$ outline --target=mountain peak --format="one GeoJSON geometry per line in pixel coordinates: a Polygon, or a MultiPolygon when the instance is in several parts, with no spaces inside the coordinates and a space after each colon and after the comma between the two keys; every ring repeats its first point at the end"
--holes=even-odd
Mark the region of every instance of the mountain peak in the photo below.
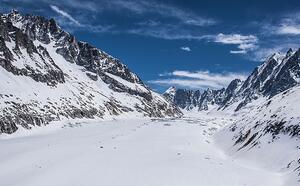
{"type": "Polygon", "coordinates": [[[273,54],[267,61],[269,61],[271,59],[276,59],[274,60],[279,61],[285,57],[285,55],[279,52],[277,52],[273,54]]]}
{"type": "Polygon", "coordinates": [[[293,55],[294,51],[293,53],[292,47],[291,49],[290,47],[286,54],[286,57],[291,57],[289,56],[293,55]]]}
{"type": "Polygon", "coordinates": [[[10,14],[13,15],[20,15],[19,11],[16,9],[12,9],[10,14]]]}
{"type": "Polygon", "coordinates": [[[12,9],[10,13],[6,14],[6,15],[12,19],[18,19],[22,17],[22,16],[18,10],[16,9],[12,9]]]}
{"type": "Polygon", "coordinates": [[[0,85],[5,88],[0,95],[0,114],[3,114],[0,120],[0,133],[13,133],[20,127],[31,128],[32,125],[36,126],[45,125],[52,121],[64,118],[109,118],[124,114],[129,114],[152,117],[180,116],[181,112],[175,106],[158,94],[149,89],[136,74],[120,61],[107,54],[101,50],[88,44],[76,40],[75,37],[58,27],[54,19],[49,20],[41,16],[29,15],[22,16],[18,11],[14,10],[9,14],[5,14],[0,17],[1,28],[0,37],[0,67],[2,72],[0,85]],[[11,99],[14,104],[9,104],[11,99]]]}
{"type": "Polygon", "coordinates": [[[164,94],[168,94],[175,95],[176,91],[176,87],[172,86],[168,88],[164,93],[164,94]]]}

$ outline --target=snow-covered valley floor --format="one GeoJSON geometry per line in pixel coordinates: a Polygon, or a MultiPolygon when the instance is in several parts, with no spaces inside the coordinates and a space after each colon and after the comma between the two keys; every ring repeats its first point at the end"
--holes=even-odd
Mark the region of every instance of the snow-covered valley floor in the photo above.
{"type": "Polygon", "coordinates": [[[15,134],[11,136],[0,136],[0,186],[6,186],[276,186],[283,185],[280,173],[267,171],[257,167],[249,166],[249,163],[243,163],[224,154],[214,143],[212,135],[231,120],[223,117],[212,118],[205,116],[198,117],[185,117],[180,119],[150,120],[128,120],[92,122],[74,122],[67,124],[60,130],[63,124],[57,124],[54,130],[51,126],[31,131],[31,135],[26,135],[15,134]]]}

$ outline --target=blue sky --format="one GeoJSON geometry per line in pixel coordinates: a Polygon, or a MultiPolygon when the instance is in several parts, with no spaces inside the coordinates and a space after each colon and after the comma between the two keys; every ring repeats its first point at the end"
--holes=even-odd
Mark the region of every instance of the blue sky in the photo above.
{"type": "Polygon", "coordinates": [[[234,78],[245,78],[255,66],[259,65],[261,60],[275,52],[285,52],[290,48],[296,49],[300,47],[300,0],[279,1],[275,0],[222,1],[206,0],[197,1],[193,0],[163,0],[99,0],[95,1],[89,0],[63,0],[35,0],[0,0],[0,9],[4,14],[14,8],[23,13],[31,13],[45,16],[49,18],[54,18],[59,22],[60,26],[75,35],[78,40],[86,41],[97,47],[118,58],[142,78],[144,82],[155,90],[162,91],[171,86],[195,89],[218,88],[224,87],[234,78]]]}

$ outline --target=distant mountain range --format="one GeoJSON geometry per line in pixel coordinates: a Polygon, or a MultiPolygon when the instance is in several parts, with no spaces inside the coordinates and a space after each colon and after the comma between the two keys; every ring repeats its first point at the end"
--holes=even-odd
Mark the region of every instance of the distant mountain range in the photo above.
{"type": "Polygon", "coordinates": [[[261,65],[255,68],[249,77],[244,81],[237,79],[233,80],[227,87],[219,90],[208,89],[202,92],[198,90],[177,89],[174,87],[169,88],[163,95],[170,101],[183,110],[192,111],[223,112],[232,114],[235,116],[242,116],[241,120],[231,126],[232,131],[244,125],[248,127],[242,127],[238,137],[236,143],[244,142],[249,136],[254,135],[253,140],[261,136],[252,132],[258,130],[259,132],[266,131],[276,136],[280,133],[288,134],[293,137],[300,137],[300,49],[293,51],[291,49],[284,55],[277,53],[273,55],[261,65]],[[245,128],[253,128],[248,130],[245,128]]]}
{"type": "Polygon", "coordinates": [[[219,90],[208,89],[202,92],[199,90],[195,90],[177,89],[174,87],[169,88],[164,94],[165,97],[182,109],[191,110],[191,109],[202,110],[208,110],[211,108],[217,108],[218,110],[222,110],[232,105],[236,106],[233,110],[238,111],[250,102],[259,98],[260,97],[266,97],[270,98],[300,84],[300,68],[299,63],[300,49],[294,52],[291,48],[285,56],[278,53],[274,54],[260,66],[256,67],[249,77],[244,81],[237,79],[233,80],[227,87],[219,90]]]}
{"type": "Polygon", "coordinates": [[[210,115],[219,114],[225,114],[233,117],[233,123],[225,128],[217,134],[217,139],[227,151],[236,155],[242,154],[255,160],[255,157],[263,157],[268,158],[268,162],[273,162],[273,165],[266,165],[266,167],[273,167],[273,170],[282,171],[284,167],[300,177],[300,157],[295,155],[300,153],[299,139],[300,141],[300,49],[293,51],[291,49],[284,55],[277,53],[273,55],[261,65],[254,69],[250,76],[244,81],[237,79],[232,81],[227,88],[216,90],[208,89],[202,92],[198,90],[177,89],[173,86],[164,93],[165,97],[186,112],[205,112],[210,115]]]}
{"type": "Polygon", "coordinates": [[[75,37],[59,27],[55,20],[33,15],[22,15],[14,10],[8,14],[0,14],[0,84],[1,88],[0,97],[0,133],[13,133],[21,126],[27,128],[44,125],[52,121],[67,118],[112,118],[119,115],[129,117],[143,116],[152,117],[176,117],[182,114],[179,109],[168,102],[159,94],[154,92],[143,83],[141,79],[117,59],[96,48],[85,42],[77,41],[75,37]]]}

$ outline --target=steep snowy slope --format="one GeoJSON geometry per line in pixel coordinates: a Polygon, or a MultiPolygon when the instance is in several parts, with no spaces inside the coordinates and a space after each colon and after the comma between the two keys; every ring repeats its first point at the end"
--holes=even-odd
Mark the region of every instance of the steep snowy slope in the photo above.
{"type": "MultiPolygon", "coordinates": [[[[174,95],[173,102],[183,109],[188,110],[192,107],[203,113],[207,113],[212,117],[217,114],[222,114],[231,115],[233,122],[216,135],[216,140],[218,144],[233,156],[244,159],[251,160],[253,164],[257,164],[273,171],[279,171],[291,176],[287,181],[288,185],[299,185],[300,179],[300,110],[300,49],[294,52],[291,49],[284,55],[278,53],[273,55],[261,65],[254,69],[250,76],[243,82],[239,80],[233,80],[227,88],[213,91],[209,90],[203,92],[187,90],[177,90],[174,95]]],[[[165,97],[169,94],[165,92],[165,97]]]]}
{"type": "Polygon", "coordinates": [[[77,41],[75,37],[61,29],[52,18],[49,20],[39,16],[29,15],[21,15],[17,11],[13,11],[9,14],[3,14],[0,18],[0,99],[0,133],[13,133],[21,126],[29,128],[33,125],[44,125],[54,120],[59,120],[63,118],[92,118],[96,117],[107,118],[118,115],[135,116],[163,117],[170,116],[180,116],[181,112],[175,107],[158,94],[150,90],[141,80],[137,75],[133,73],[123,64],[118,60],[98,49],[84,42],[77,41]]]}
{"type": "MultiPolygon", "coordinates": [[[[226,127],[217,134],[216,138],[219,144],[228,152],[232,155],[256,162],[271,170],[280,171],[294,175],[300,176],[300,103],[300,86],[296,86],[270,98],[262,97],[250,103],[239,111],[235,113],[237,121],[233,124],[226,127]]],[[[293,176],[289,180],[290,185],[295,185],[299,184],[300,178],[293,176]]]]}
{"type": "Polygon", "coordinates": [[[300,143],[299,145],[300,136],[300,48],[295,52],[289,50],[286,55],[275,54],[268,60],[260,66],[256,68],[243,84],[237,93],[221,108],[227,112],[231,110],[237,121],[225,128],[219,133],[217,138],[222,147],[233,154],[238,156],[256,161],[268,168],[278,171],[282,171],[292,175],[299,175],[290,178],[290,185],[295,185],[299,184],[300,168],[300,143]]]}

